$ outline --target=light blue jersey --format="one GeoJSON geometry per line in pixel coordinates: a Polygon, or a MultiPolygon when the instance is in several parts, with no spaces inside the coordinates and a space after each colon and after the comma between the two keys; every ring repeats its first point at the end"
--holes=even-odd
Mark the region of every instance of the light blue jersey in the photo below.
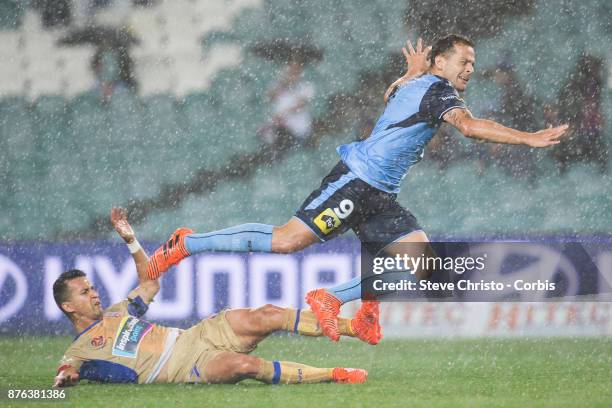
{"type": "Polygon", "coordinates": [[[442,123],[442,116],[451,109],[458,108],[466,109],[465,104],[449,81],[438,76],[427,74],[399,86],[390,97],[384,112],[379,119],[369,138],[365,140],[339,146],[337,150],[342,159],[355,175],[372,186],[389,193],[399,193],[400,184],[410,167],[422,159],[425,147],[442,123]]]}

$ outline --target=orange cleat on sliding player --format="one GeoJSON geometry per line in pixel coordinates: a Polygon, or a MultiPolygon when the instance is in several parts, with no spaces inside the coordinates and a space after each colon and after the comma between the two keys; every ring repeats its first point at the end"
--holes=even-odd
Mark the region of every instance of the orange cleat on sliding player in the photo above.
{"type": "Polygon", "coordinates": [[[150,279],[157,279],[172,266],[177,264],[183,259],[190,255],[185,246],[184,240],[185,236],[194,233],[191,229],[183,227],[175,231],[167,242],[157,249],[151,257],[148,264],[147,272],[150,279]]]}
{"type": "Polygon", "coordinates": [[[333,369],[332,375],[332,379],[334,383],[353,384],[361,384],[366,382],[368,373],[365,369],[347,368],[343,368],[339,367],[333,369]]]}

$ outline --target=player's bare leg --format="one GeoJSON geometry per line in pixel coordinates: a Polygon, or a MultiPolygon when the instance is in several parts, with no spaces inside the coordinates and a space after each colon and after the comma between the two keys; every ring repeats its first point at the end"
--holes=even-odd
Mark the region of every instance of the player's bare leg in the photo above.
{"type": "MultiPolygon", "coordinates": [[[[308,336],[318,337],[324,335],[313,312],[309,310],[305,310],[288,308],[284,308],[272,305],[265,305],[261,307],[253,309],[232,309],[226,313],[226,318],[230,326],[243,345],[247,348],[252,348],[272,333],[279,330],[286,331],[308,336]]],[[[340,333],[345,336],[356,337],[353,320],[339,317],[338,322],[340,333]]]]}
{"type": "Polygon", "coordinates": [[[292,253],[303,249],[319,241],[315,234],[299,220],[293,218],[283,225],[278,227],[262,224],[245,224],[210,233],[198,234],[185,227],[177,229],[165,244],[158,248],[153,254],[150,259],[147,272],[151,279],[157,279],[172,266],[177,264],[183,259],[196,253],[208,251],[254,252],[292,253]]]}
{"type": "Polygon", "coordinates": [[[209,383],[235,383],[244,379],[253,379],[270,384],[288,384],[332,382],[341,383],[364,383],[367,378],[367,371],[362,369],[340,368],[319,368],[293,362],[279,361],[267,361],[254,356],[230,352],[223,352],[213,358],[201,371],[205,373],[205,380],[209,383]]]}
{"type": "MultiPolygon", "coordinates": [[[[267,361],[256,357],[238,353],[224,352],[212,359],[202,370],[205,374],[206,381],[213,383],[233,383],[246,378],[252,378],[266,383],[279,384],[331,382],[348,383],[364,383],[367,377],[367,371],[359,369],[333,368],[319,368],[293,362],[279,361],[267,361]]],[[[266,305],[256,309],[234,309],[227,312],[225,316],[229,325],[245,349],[251,349],[273,332],[280,330],[292,331],[309,336],[322,336],[313,312],[278,307],[271,305],[266,305]]],[[[340,318],[340,324],[347,335],[354,335],[351,329],[351,320],[340,318]]]]}
{"type": "Polygon", "coordinates": [[[318,237],[302,222],[296,218],[292,218],[285,224],[279,227],[274,227],[272,238],[272,252],[277,253],[291,253],[300,251],[320,241],[318,237]]]}

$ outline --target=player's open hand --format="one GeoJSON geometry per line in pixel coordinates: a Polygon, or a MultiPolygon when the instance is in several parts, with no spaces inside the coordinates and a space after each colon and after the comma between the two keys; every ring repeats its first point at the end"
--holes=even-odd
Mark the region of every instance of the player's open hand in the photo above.
{"type": "Polygon", "coordinates": [[[53,386],[54,388],[72,386],[77,385],[79,380],[79,373],[71,369],[67,369],[60,372],[55,378],[53,386]]]}
{"type": "Polygon", "coordinates": [[[565,134],[568,129],[568,125],[567,124],[559,126],[547,128],[530,134],[526,141],[526,144],[532,147],[538,147],[540,148],[555,145],[560,143],[559,138],[565,134]]]}
{"type": "Polygon", "coordinates": [[[121,237],[125,242],[130,243],[135,239],[135,234],[131,226],[128,221],[127,210],[123,208],[119,207],[113,207],[111,210],[110,219],[113,226],[116,231],[121,237]]]}
{"type": "Polygon", "coordinates": [[[424,74],[429,68],[429,62],[428,58],[431,46],[424,47],[422,38],[418,38],[415,50],[410,40],[406,42],[406,47],[402,48],[402,51],[405,57],[407,66],[407,71],[413,76],[418,76],[424,74]]]}

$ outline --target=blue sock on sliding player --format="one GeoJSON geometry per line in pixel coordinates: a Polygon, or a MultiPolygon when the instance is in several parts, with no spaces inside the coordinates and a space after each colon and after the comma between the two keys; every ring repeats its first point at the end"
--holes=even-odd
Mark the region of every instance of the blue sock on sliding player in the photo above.
{"type": "Polygon", "coordinates": [[[271,252],[273,226],[265,224],[248,223],[213,232],[201,234],[191,234],[185,237],[185,247],[190,254],[207,251],[255,252],[271,252]]]}
{"type": "MultiPolygon", "coordinates": [[[[361,289],[362,279],[360,275],[346,282],[327,289],[326,290],[333,295],[343,303],[345,303],[362,298],[361,297],[361,289]]],[[[397,282],[403,280],[407,280],[412,281],[416,280],[416,277],[408,271],[391,271],[378,275],[370,276],[364,279],[380,279],[384,282],[397,282]]],[[[388,294],[393,292],[384,292],[388,294]]],[[[379,295],[383,293],[376,293],[379,295]]]]}

